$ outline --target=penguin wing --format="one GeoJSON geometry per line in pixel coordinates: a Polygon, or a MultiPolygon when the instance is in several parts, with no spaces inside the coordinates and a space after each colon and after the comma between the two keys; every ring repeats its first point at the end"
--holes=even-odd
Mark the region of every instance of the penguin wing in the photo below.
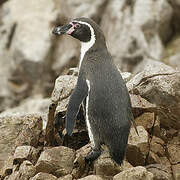
{"type": "Polygon", "coordinates": [[[88,93],[88,87],[85,80],[81,77],[78,77],[78,81],[74,90],[70,98],[66,114],[66,125],[67,134],[70,135],[71,135],[74,127],[75,121],[76,118],[79,111],[80,106],[84,99],[85,98],[87,97],[88,93]]]}

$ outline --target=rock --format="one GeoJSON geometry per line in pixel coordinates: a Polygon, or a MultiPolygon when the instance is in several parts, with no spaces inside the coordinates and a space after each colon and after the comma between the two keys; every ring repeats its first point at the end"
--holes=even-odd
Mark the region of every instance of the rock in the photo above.
{"type": "Polygon", "coordinates": [[[28,180],[36,174],[36,169],[34,165],[33,167],[33,164],[29,161],[24,161],[21,165],[19,169],[19,172],[20,176],[19,180],[28,180]]]}
{"type": "Polygon", "coordinates": [[[59,178],[57,179],[59,180],[73,180],[72,174],[71,176],[70,174],[59,178]]]}
{"type": "Polygon", "coordinates": [[[175,144],[168,144],[167,147],[168,153],[170,160],[171,164],[176,164],[180,163],[180,146],[175,144]]]}
{"type": "Polygon", "coordinates": [[[101,26],[105,34],[110,52],[111,52],[116,64],[124,71],[128,71],[132,72],[134,67],[146,57],[150,55],[152,57],[159,60],[162,56],[163,50],[163,45],[161,41],[166,42],[170,38],[172,33],[171,26],[171,21],[173,13],[172,8],[167,1],[159,2],[154,1],[150,0],[146,1],[139,0],[135,2],[133,1],[122,1],[118,4],[116,0],[109,2],[105,11],[102,18],[101,26]],[[124,46],[120,46],[121,43],[124,46]]]}
{"type": "Polygon", "coordinates": [[[11,116],[20,112],[25,115],[33,113],[33,114],[35,113],[41,115],[43,122],[43,129],[45,129],[47,121],[47,118],[48,108],[51,102],[50,98],[43,98],[42,95],[35,95],[37,96],[30,97],[22,101],[19,106],[9,109],[6,110],[1,113],[0,116],[11,116]]]}
{"type": "Polygon", "coordinates": [[[147,166],[146,165],[146,169],[154,175],[154,180],[170,180],[172,179],[172,175],[170,174],[169,173],[167,169],[164,165],[160,164],[162,165],[158,164],[152,164],[147,166]]]}
{"type": "Polygon", "coordinates": [[[56,79],[54,89],[52,93],[52,94],[51,98],[52,102],[56,103],[63,100],[68,98],[71,94],[73,90],[75,87],[77,81],[77,77],[70,75],[63,75],[65,76],[60,76],[56,79]]]}
{"type": "Polygon", "coordinates": [[[42,125],[41,117],[38,115],[32,114],[26,115],[22,115],[19,113],[20,114],[5,116],[7,115],[0,115],[0,156],[2,164],[4,160],[4,157],[8,157],[14,148],[14,144],[16,144],[16,146],[23,145],[28,145],[37,146],[39,142],[39,136],[41,131],[42,125]],[[28,130],[26,135],[22,136],[18,134],[26,134],[23,132],[27,129],[28,130]],[[24,137],[25,138],[20,138],[20,137],[24,137]],[[24,129],[23,127],[24,125],[24,129]],[[2,159],[1,157],[2,155],[2,159]]]}
{"type": "Polygon", "coordinates": [[[125,72],[121,73],[121,75],[124,81],[127,82],[132,78],[132,74],[128,72],[125,72]]]}
{"type": "Polygon", "coordinates": [[[180,97],[179,93],[180,85],[180,73],[177,72],[172,68],[162,63],[158,62],[153,62],[151,65],[151,63],[141,72],[132,78],[127,84],[130,93],[138,94],[142,97],[149,101],[150,103],[155,104],[157,108],[155,113],[158,114],[160,122],[163,126],[167,127],[171,127],[175,129],[176,129],[180,128],[180,123],[179,118],[180,114],[179,110],[180,106],[179,105],[180,97]],[[171,102],[170,104],[168,103],[171,102]],[[172,116],[173,113],[173,118],[172,116]]]}
{"type": "Polygon", "coordinates": [[[166,171],[167,170],[169,174],[172,174],[172,170],[170,161],[169,160],[166,156],[158,158],[160,159],[160,164],[166,167],[166,171]]]}
{"type": "Polygon", "coordinates": [[[128,144],[126,152],[126,157],[129,163],[130,162],[133,166],[144,165],[146,157],[148,153],[149,149],[148,134],[146,130],[145,130],[143,126],[137,126],[137,131],[138,129],[139,137],[137,134],[134,128],[135,127],[131,128],[129,137],[128,142],[128,144]]]}
{"type": "Polygon", "coordinates": [[[74,165],[72,173],[73,177],[77,179],[81,177],[84,177],[88,175],[89,171],[89,166],[86,165],[85,161],[85,157],[90,153],[91,149],[91,145],[89,144],[87,144],[76,151],[76,157],[74,161],[74,165]]]}
{"type": "Polygon", "coordinates": [[[104,178],[100,176],[96,175],[90,175],[83,178],[77,180],[93,180],[91,179],[96,180],[104,180],[104,178]]]}
{"type": "Polygon", "coordinates": [[[164,149],[165,145],[165,144],[163,140],[155,136],[153,136],[151,140],[150,149],[150,150],[156,154],[160,157],[166,156],[165,155],[165,147],[164,149]]]}
{"type": "Polygon", "coordinates": [[[35,148],[31,146],[18,146],[15,151],[14,156],[14,164],[21,164],[23,161],[28,160],[32,163],[35,164],[37,161],[39,153],[39,152],[40,151],[35,148]]]}
{"type": "Polygon", "coordinates": [[[3,165],[1,172],[2,170],[1,175],[3,177],[5,177],[12,174],[13,170],[13,163],[14,157],[12,156],[10,156],[6,162],[5,160],[4,167],[3,165]]]}
{"type": "Polygon", "coordinates": [[[179,168],[180,170],[180,164],[176,164],[178,165],[172,165],[173,175],[173,176],[175,180],[179,180],[180,178],[180,173],[179,168]]]}
{"type": "Polygon", "coordinates": [[[39,173],[34,176],[35,177],[30,178],[30,180],[57,180],[57,177],[56,177],[51,174],[41,172],[39,173]]]}
{"type": "Polygon", "coordinates": [[[121,173],[121,167],[112,160],[108,152],[103,152],[99,158],[94,162],[94,173],[97,175],[109,176],[113,176],[119,173],[120,171],[121,173]]]}
{"type": "Polygon", "coordinates": [[[42,120],[41,116],[37,115],[26,115],[28,122],[24,125],[22,130],[16,140],[15,144],[16,148],[17,146],[28,145],[32,146],[36,148],[40,145],[40,140],[42,132],[42,120]]]}
{"type": "Polygon", "coordinates": [[[7,176],[3,179],[6,180],[20,180],[20,175],[19,171],[15,171],[15,172],[10,175],[11,176],[7,176]]]}
{"type": "Polygon", "coordinates": [[[134,167],[120,173],[114,176],[113,180],[125,180],[123,179],[130,180],[153,180],[154,177],[152,173],[147,171],[146,168],[139,166],[135,167],[134,167]]]}
{"type": "Polygon", "coordinates": [[[71,149],[66,147],[60,146],[61,147],[56,147],[43,151],[40,156],[36,165],[37,172],[40,172],[51,173],[56,176],[58,177],[66,175],[72,172],[74,159],[75,159],[75,152],[71,149]]]}

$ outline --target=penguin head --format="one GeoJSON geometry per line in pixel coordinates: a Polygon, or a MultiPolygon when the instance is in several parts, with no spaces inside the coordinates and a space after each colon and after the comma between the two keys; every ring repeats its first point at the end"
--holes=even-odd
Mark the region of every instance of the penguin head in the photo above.
{"type": "Polygon", "coordinates": [[[79,40],[83,43],[94,42],[98,40],[105,41],[104,35],[103,34],[99,26],[92,20],[88,18],[76,18],[69,22],[69,23],[62,26],[58,26],[53,29],[53,34],[58,35],[60,35],[65,34],[70,35],[75,38],[79,40]]]}

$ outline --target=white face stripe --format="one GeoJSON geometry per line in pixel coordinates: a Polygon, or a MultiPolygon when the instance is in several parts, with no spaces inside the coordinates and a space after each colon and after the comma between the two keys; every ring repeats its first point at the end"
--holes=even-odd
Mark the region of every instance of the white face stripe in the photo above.
{"type": "Polygon", "coordinates": [[[91,34],[91,38],[89,42],[81,42],[81,53],[79,65],[79,70],[81,66],[81,64],[82,62],[85,54],[94,44],[96,40],[95,33],[93,28],[89,23],[81,21],[73,21],[71,22],[76,22],[80,24],[84,24],[88,26],[90,28],[91,34]]]}
{"type": "Polygon", "coordinates": [[[88,95],[86,99],[86,123],[87,127],[90,140],[92,148],[96,147],[95,146],[94,139],[92,132],[91,127],[89,120],[88,113],[89,97],[90,87],[90,82],[87,78],[86,82],[88,87],[88,95]]]}

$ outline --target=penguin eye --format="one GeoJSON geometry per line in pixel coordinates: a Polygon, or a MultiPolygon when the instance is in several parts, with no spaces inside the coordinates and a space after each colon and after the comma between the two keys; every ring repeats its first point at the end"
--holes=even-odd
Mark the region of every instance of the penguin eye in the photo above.
{"type": "Polygon", "coordinates": [[[77,29],[81,27],[81,25],[77,23],[77,24],[74,25],[75,29],[76,27],[77,29]]]}

